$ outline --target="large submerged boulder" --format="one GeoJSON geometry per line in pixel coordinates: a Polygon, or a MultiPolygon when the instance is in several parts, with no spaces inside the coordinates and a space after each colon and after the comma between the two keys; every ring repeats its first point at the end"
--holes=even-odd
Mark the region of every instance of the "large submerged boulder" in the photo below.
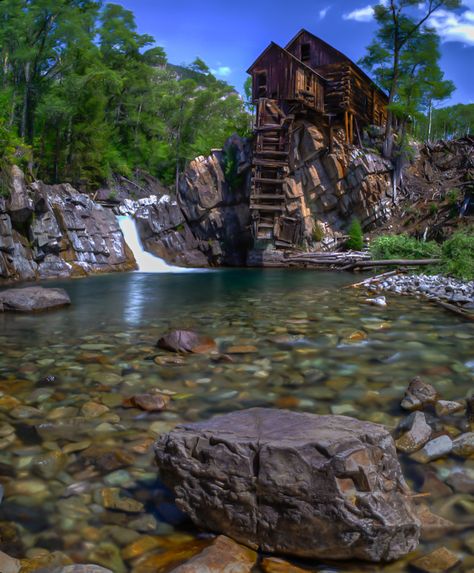
{"type": "Polygon", "coordinates": [[[160,438],[154,448],[163,481],[175,490],[177,504],[199,527],[223,533],[248,546],[266,551],[309,558],[362,559],[376,562],[396,559],[413,550],[418,544],[420,526],[397,457],[392,437],[383,426],[342,416],[323,416],[272,409],[254,408],[217,417],[205,422],[182,425],[160,438]]]}

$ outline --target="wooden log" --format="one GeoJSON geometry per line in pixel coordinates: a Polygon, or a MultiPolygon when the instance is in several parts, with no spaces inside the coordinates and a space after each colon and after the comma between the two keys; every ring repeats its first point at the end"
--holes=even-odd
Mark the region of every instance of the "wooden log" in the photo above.
{"type": "Polygon", "coordinates": [[[355,263],[341,270],[352,270],[356,268],[368,268],[388,266],[426,266],[440,263],[442,259],[407,259],[409,260],[401,259],[389,259],[385,260],[378,260],[360,261],[355,263]]]}

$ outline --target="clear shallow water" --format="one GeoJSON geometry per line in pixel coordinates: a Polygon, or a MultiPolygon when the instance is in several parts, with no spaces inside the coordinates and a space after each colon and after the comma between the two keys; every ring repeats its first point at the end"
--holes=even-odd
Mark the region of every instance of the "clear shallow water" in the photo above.
{"type": "MultiPolygon", "coordinates": [[[[257,405],[283,407],[317,413],[341,413],[394,426],[403,415],[398,405],[411,378],[417,374],[434,385],[445,399],[462,399],[474,385],[474,326],[425,302],[390,296],[388,309],[365,305],[365,292],[343,288],[355,280],[353,275],[296,271],[229,270],[202,274],[120,274],[47,284],[66,288],[74,302],[71,308],[44,315],[0,315],[0,473],[6,496],[0,508],[0,520],[16,523],[21,541],[15,551],[21,556],[38,554],[38,548],[62,551],[78,562],[101,562],[117,572],[167,571],[162,564],[197,535],[188,524],[179,524],[177,512],[156,478],[150,447],[155,437],[182,421],[202,420],[214,414],[257,405]],[[217,339],[223,353],[231,346],[254,346],[243,354],[233,353],[233,362],[214,361],[207,356],[177,357],[155,349],[156,340],[169,328],[191,328],[217,339]],[[155,389],[174,393],[168,411],[154,414],[121,406],[125,398],[155,389]],[[144,504],[143,512],[127,513],[104,509],[103,489],[112,487],[144,504]]],[[[420,552],[446,544],[464,558],[461,570],[469,571],[474,565],[467,527],[474,527],[474,495],[448,490],[443,482],[454,470],[474,470],[474,461],[448,458],[423,466],[401,458],[412,488],[419,493],[429,474],[430,508],[461,525],[461,531],[444,539],[423,543],[420,552]]],[[[382,568],[357,564],[330,565],[339,570],[404,570],[405,560],[382,568]]]]}

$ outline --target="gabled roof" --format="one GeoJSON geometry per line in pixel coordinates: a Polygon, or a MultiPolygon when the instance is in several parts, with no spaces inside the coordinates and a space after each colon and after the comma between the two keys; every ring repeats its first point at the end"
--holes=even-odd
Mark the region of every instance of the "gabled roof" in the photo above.
{"type": "Polygon", "coordinates": [[[251,74],[253,69],[258,63],[270,50],[275,49],[282,52],[288,57],[294,60],[301,66],[309,71],[315,75],[318,76],[321,81],[326,82],[327,80],[315,70],[300,60],[284,48],[283,48],[274,42],[271,42],[267,48],[263,51],[250,67],[248,68],[247,73],[251,74]]]}
{"type": "Polygon", "coordinates": [[[303,34],[307,34],[317,41],[326,49],[332,52],[340,58],[352,64],[362,76],[375,86],[375,87],[384,97],[388,97],[386,93],[375,83],[373,79],[368,76],[359,66],[348,57],[344,54],[317,36],[313,34],[304,28],[302,28],[290,41],[285,47],[285,51],[288,51],[291,47],[299,38],[303,34]]]}

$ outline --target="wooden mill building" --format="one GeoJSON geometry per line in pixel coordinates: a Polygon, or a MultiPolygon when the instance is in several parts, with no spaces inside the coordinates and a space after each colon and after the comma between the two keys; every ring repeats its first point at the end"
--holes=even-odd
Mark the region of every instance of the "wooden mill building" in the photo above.
{"type": "Polygon", "coordinates": [[[358,144],[361,140],[363,128],[369,125],[382,126],[386,123],[388,98],[364,72],[346,56],[319,38],[303,29],[284,48],[272,42],[247,71],[252,77],[252,99],[257,109],[251,205],[256,240],[272,241],[277,246],[286,247],[298,242],[298,223],[285,215],[285,179],[289,171],[288,162],[291,128],[296,117],[301,116],[328,131],[329,142],[332,142],[332,128],[341,126],[345,131],[347,144],[358,144]]]}

